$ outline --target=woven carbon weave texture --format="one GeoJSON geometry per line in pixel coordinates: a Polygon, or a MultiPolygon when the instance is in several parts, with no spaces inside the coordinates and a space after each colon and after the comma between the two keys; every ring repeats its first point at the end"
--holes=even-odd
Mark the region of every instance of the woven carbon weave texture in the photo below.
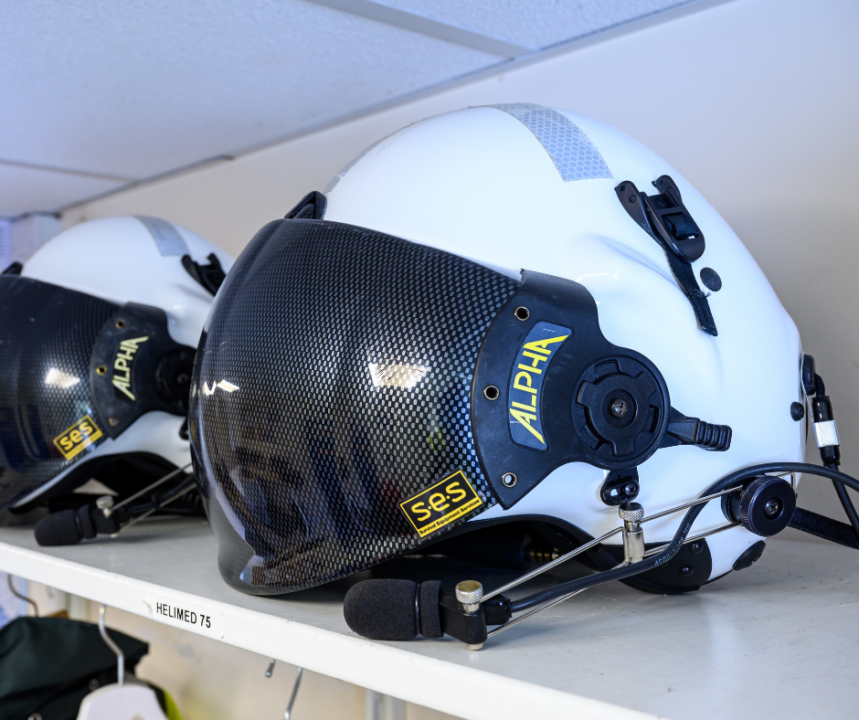
{"type": "Polygon", "coordinates": [[[90,360],[94,344],[103,325],[117,309],[116,305],[88,295],[32,279],[8,275],[0,277],[0,508],[14,504],[87,456],[87,450],[66,461],[52,441],[88,413],[99,424],[91,401],[89,375],[90,360]]]}
{"type": "Polygon", "coordinates": [[[326,221],[301,219],[271,223],[258,234],[235,265],[215,301],[197,357],[191,400],[191,419],[198,478],[219,543],[221,573],[231,585],[252,594],[275,594],[308,588],[365,568],[421,544],[397,504],[461,468],[487,507],[496,502],[480,468],[470,430],[470,387],[482,340],[494,316],[519,285],[508,278],[457,256],[368,230],[326,221]]]}

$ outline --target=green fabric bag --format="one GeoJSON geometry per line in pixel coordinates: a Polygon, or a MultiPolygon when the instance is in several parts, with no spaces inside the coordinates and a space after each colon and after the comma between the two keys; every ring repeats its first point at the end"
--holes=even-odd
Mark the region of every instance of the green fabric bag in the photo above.
{"type": "MultiPolygon", "coordinates": [[[[26,720],[36,713],[44,720],[75,720],[83,698],[95,689],[117,681],[117,658],[101,638],[97,625],[61,618],[20,617],[0,629],[0,717],[4,720],[26,720]]],[[[114,630],[109,630],[109,635],[125,654],[125,673],[129,676],[148,651],[148,644],[114,630]]],[[[164,693],[155,690],[163,709],[167,706],[164,693]]]]}

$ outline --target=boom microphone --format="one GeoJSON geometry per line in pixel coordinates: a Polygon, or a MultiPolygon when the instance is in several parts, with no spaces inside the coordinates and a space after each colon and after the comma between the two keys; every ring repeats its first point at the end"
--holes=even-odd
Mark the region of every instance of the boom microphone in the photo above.
{"type": "MultiPolygon", "coordinates": [[[[159,493],[152,493],[153,489],[181,474],[185,468],[179,468],[114,506],[112,496],[100,497],[95,505],[89,504],[76,509],[67,509],[53,513],[39,520],[34,529],[35,538],[38,544],[44,547],[74,545],[84,540],[94,539],[98,534],[114,535],[122,529],[133,525],[174,502],[196,489],[193,475],[185,477],[175,486],[159,493]],[[131,504],[146,495],[144,500],[131,504]]],[[[177,512],[185,514],[196,514],[193,499],[177,512]]]]}
{"type": "Polygon", "coordinates": [[[44,547],[74,545],[85,539],[92,539],[99,533],[105,533],[112,534],[119,531],[120,525],[117,518],[106,518],[100,509],[87,505],[76,510],[68,509],[53,513],[39,520],[34,529],[34,533],[37,544],[44,547]]]}
{"type": "Polygon", "coordinates": [[[351,630],[364,637],[375,640],[412,640],[418,635],[434,639],[443,637],[440,610],[440,601],[442,585],[440,581],[427,581],[419,584],[409,580],[391,579],[363,580],[349,589],[344,600],[344,616],[347,624],[351,630]]]}

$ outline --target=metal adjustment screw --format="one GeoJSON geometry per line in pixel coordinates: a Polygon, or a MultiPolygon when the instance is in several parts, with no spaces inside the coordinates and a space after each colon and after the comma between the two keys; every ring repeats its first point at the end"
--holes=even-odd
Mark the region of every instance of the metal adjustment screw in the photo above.
{"type": "Polygon", "coordinates": [[[777,498],[773,498],[768,500],[764,507],[764,513],[767,518],[776,518],[780,514],[782,507],[782,502],[777,498]]]}
{"type": "Polygon", "coordinates": [[[616,399],[611,403],[610,410],[612,415],[618,418],[622,418],[625,417],[628,411],[628,404],[622,399],[616,399]]]}
{"type": "MultiPolygon", "coordinates": [[[[455,589],[456,600],[463,605],[463,608],[467,614],[474,614],[478,612],[483,595],[483,588],[481,582],[470,580],[458,582],[455,589]]],[[[470,650],[479,650],[483,647],[483,643],[465,646],[470,650]]]]}
{"type": "Polygon", "coordinates": [[[513,473],[508,472],[502,475],[502,482],[505,486],[509,488],[515,486],[517,482],[517,476],[513,473]]]}
{"type": "Polygon", "coordinates": [[[619,506],[619,516],[626,523],[639,523],[644,517],[644,509],[639,503],[629,502],[619,506]]]}
{"type": "Polygon", "coordinates": [[[633,502],[625,502],[619,508],[619,516],[624,521],[623,538],[623,543],[625,558],[628,563],[636,563],[644,559],[646,551],[643,532],[640,523],[645,515],[644,509],[640,504],[633,502]]]}
{"type": "Polygon", "coordinates": [[[109,419],[109,424],[114,427],[119,425],[120,423],[120,419],[116,416],[111,416],[109,419]]]}
{"type": "Polygon", "coordinates": [[[105,517],[110,517],[114,503],[113,497],[109,495],[105,495],[99,497],[96,501],[96,505],[98,509],[102,511],[105,517]]]}

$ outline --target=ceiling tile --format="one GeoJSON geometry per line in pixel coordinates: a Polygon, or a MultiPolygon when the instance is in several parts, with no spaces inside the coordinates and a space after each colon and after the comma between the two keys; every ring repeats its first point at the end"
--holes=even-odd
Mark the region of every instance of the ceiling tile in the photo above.
{"type": "Polygon", "coordinates": [[[5,165],[0,162],[0,217],[14,217],[26,212],[51,211],[74,202],[119,188],[122,183],[101,179],[42,170],[5,165]]]}
{"type": "Polygon", "coordinates": [[[106,174],[144,178],[218,155],[232,153],[333,119],[497,62],[495,56],[299,0],[212,0],[202,3],[149,0],[121,3],[104,0],[33,0],[0,4],[3,41],[0,45],[0,158],[106,174]]]}
{"type": "Polygon", "coordinates": [[[488,35],[535,49],[542,48],[579,37],[670,8],[686,4],[693,0],[579,0],[572,2],[565,0],[472,0],[465,2],[450,0],[385,0],[386,4],[411,11],[488,35]]]}

